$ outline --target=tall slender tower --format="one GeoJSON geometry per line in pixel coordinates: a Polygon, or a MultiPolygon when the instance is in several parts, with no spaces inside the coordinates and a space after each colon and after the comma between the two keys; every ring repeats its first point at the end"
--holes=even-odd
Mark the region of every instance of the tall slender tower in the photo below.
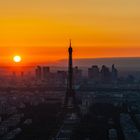
{"type": "Polygon", "coordinates": [[[73,50],[71,44],[71,39],[70,41],[70,45],[68,49],[69,56],[68,65],[68,74],[67,85],[67,89],[65,97],[64,106],[66,109],[72,108],[70,109],[75,109],[76,105],[75,93],[73,83],[73,60],[72,56],[73,50]]]}

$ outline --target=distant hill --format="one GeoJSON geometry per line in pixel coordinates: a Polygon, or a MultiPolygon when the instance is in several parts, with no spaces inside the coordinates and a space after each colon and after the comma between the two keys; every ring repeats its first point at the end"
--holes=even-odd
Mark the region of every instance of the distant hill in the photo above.
{"type": "MultiPolygon", "coordinates": [[[[140,58],[93,58],[89,59],[75,59],[74,61],[74,65],[76,65],[82,67],[89,67],[93,65],[100,65],[98,66],[106,65],[110,67],[113,63],[114,64],[119,68],[123,69],[127,69],[127,71],[129,67],[130,70],[140,70],[140,58]]],[[[54,65],[59,66],[67,66],[67,60],[61,60],[59,61],[54,65]]]]}

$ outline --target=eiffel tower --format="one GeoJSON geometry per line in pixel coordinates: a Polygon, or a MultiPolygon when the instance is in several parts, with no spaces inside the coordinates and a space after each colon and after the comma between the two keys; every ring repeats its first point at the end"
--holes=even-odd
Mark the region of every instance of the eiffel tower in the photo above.
{"type": "Polygon", "coordinates": [[[73,57],[72,53],[73,55],[73,50],[71,45],[71,41],[70,39],[70,44],[68,50],[69,55],[68,66],[68,73],[67,86],[67,90],[65,96],[64,105],[64,109],[69,113],[76,112],[77,106],[77,104],[75,94],[76,94],[74,89],[73,76],[73,57]]]}
{"type": "Polygon", "coordinates": [[[62,116],[61,116],[64,120],[62,125],[57,134],[55,138],[55,140],[62,140],[60,139],[67,140],[71,140],[74,132],[75,128],[79,122],[80,120],[79,115],[80,115],[79,111],[80,113],[78,106],[75,95],[76,95],[75,93],[73,79],[73,61],[72,56],[73,50],[71,44],[71,39],[70,41],[70,45],[68,49],[69,56],[68,65],[68,73],[67,86],[67,90],[65,96],[63,109],[61,113],[62,116]]]}

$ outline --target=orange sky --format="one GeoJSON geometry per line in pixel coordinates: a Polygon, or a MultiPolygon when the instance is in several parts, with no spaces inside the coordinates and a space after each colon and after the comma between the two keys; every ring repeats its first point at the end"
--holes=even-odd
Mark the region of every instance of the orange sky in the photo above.
{"type": "Polygon", "coordinates": [[[74,55],[75,58],[84,58],[107,57],[140,57],[140,16],[140,12],[139,8],[140,2],[139,0],[119,0],[115,1],[109,0],[51,0],[5,0],[0,2],[0,61],[0,65],[9,65],[13,64],[12,57],[17,54],[22,56],[22,64],[26,64],[48,62],[56,61],[67,57],[67,48],[69,44],[69,38],[73,39],[72,40],[72,44],[75,50],[74,55]]]}

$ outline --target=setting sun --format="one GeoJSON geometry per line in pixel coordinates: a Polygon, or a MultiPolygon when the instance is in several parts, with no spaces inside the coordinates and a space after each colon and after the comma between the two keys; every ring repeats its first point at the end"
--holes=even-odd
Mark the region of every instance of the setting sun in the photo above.
{"type": "Polygon", "coordinates": [[[21,57],[19,56],[14,56],[14,59],[13,57],[14,62],[18,63],[19,62],[21,61],[21,57]]]}

